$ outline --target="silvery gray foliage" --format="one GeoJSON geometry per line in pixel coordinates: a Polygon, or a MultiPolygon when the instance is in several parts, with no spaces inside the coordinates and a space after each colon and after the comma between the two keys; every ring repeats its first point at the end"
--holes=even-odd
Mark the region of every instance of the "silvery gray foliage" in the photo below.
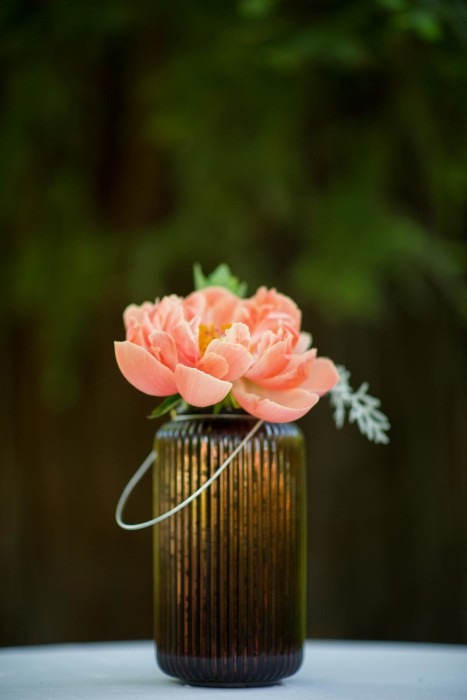
{"type": "Polygon", "coordinates": [[[386,415],[379,410],[380,400],[367,394],[369,386],[365,381],[355,392],[349,384],[350,373],[343,365],[337,367],[340,379],[336,386],[330,391],[330,400],[334,410],[334,419],[337,427],[341,428],[344,424],[346,416],[348,411],[348,419],[350,423],[357,423],[361,433],[370,440],[378,444],[387,444],[389,440],[387,432],[391,426],[386,415]]]}

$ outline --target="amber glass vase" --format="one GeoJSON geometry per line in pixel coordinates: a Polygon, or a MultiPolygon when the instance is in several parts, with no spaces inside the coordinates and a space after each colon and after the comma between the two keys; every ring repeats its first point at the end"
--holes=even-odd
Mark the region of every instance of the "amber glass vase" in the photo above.
{"type": "MultiPolygon", "coordinates": [[[[217,479],[194,502],[154,527],[155,617],[155,636],[158,664],[164,672],[190,684],[208,686],[255,686],[272,684],[295,673],[301,664],[305,631],[305,588],[306,584],[304,447],[302,434],[295,424],[264,423],[217,479]]],[[[158,430],[154,443],[158,456],[154,474],[154,515],[170,510],[198,489],[217,469],[254,426],[256,419],[240,411],[225,412],[215,416],[205,412],[181,414],[158,430]]]]}

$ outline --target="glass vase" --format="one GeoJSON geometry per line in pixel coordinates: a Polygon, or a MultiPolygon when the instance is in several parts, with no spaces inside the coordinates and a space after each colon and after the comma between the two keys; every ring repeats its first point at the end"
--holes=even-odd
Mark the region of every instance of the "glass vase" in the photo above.
{"type": "MultiPolygon", "coordinates": [[[[272,684],[297,672],[302,660],[305,633],[306,557],[305,539],[306,521],[306,496],[303,437],[297,425],[264,423],[217,479],[197,498],[183,509],[154,527],[155,638],[158,664],[164,672],[189,684],[207,686],[258,686],[272,684]]],[[[218,415],[193,411],[189,414],[179,414],[156,432],[155,447],[158,456],[154,473],[154,511],[156,515],[172,508],[196,491],[218,468],[247,435],[257,420],[242,411],[226,411],[218,415]]]]}

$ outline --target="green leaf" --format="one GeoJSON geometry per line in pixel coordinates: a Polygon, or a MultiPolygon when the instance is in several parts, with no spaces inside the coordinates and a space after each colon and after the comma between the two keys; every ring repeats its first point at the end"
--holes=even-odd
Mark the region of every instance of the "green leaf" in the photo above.
{"type": "Polygon", "coordinates": [[[232,274],[228,265],[224,264],[220,264],[210,275],[205,276],[199,263],[195,263],[193,269],[195,289],[199,290],[211,286],[219,286],[225,288],[240,297],[245,297],[247,292],[247,284],[239,281],[239,279],[232,274]]]}
{"type": "Polygon", "coordinates": [[[168,396],[160,405],[156,407],[148,417],[150,419],[157,418],[164,415],[173,409],[182,401],[182,397],[178,393],[173,395],[168,396]]]}
{"type": "Polygon", "coordinates": [[[404,12],[398,15],[397,20],[397,26],[404,31],[411,31],[420,38],[432,42],[439,41],[442,37],[442,27],[440,22],[436,15],[422,9],[417,9],[404,12]]]}
{"type": "Polygon", "coordinates": [[[213,410],[213,415],[218,415],[222,409],[239,409],[240,406],[230,391],[229,394],[221,401],[214,405],[213,410]]]}
{"type": "Polygon", "coordinates": [[[392,11],[396,11],[394,12],[405,10],[407,6],[406,0],[380,0],[380,4],[383,8],[392,11]]]}
{"type": "Polygon", "coordinates": [[[277,0],[240,0],[238,3],[238,12],[244,17],[248,19],[261,19],[269,16],[273,11],[278,3],[277,0]]]}
{"type": "Polygon", "coordinates": [[[213,410],[213,415],[215,415],[215,416],[219,414],[223,406],[223,403],[225,403],[221,401],[214,405],[213,410]]]}

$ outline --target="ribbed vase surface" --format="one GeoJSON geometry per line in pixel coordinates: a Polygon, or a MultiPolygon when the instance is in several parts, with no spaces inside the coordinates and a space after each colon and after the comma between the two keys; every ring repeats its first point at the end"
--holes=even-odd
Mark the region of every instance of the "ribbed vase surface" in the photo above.
{"type": "MultiPolygon", "coordinates": [[[[190,504],[154,528],[155,637],[158,663],[163,671],[190,684],[220,686],[268,685],[295,673],[301,664],[305,631],[305,587],[306,583],[304,450],[302,434],[295,424],[264,423],[212,485],[190,504]]],[[[216,416],[207,414],[181,414],[161,427],[156,434],[155,447],[158,456],[154,473],[154,515],[167,511],[188,497],[206,481],[241,442],[255,424],[256,419],[239,411],[216,416]]]]}

